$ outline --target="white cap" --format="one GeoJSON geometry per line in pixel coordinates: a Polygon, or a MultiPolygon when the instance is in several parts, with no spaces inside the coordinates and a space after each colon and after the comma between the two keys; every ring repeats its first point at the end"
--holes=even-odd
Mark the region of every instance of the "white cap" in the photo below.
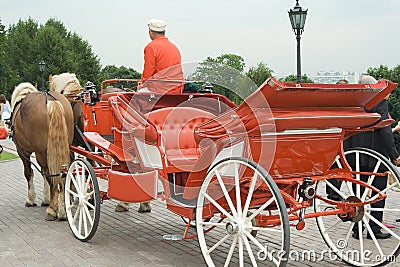
{"type": "Polygon", "coordinates": [[[158,19],[152,19],[148,24],[148,26],[151,31],[160,32],[164,32],[167,24],[166,22],[158,19]]]}

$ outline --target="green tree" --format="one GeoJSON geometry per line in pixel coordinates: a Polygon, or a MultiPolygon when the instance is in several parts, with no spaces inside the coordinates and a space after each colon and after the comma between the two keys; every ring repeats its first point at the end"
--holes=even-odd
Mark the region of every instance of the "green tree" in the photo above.
{"type": "Polygon", "coordinates": [[[141,74],[137,71],[132,68],[128,68],[124,66],[118,67],[114,65],[107,65],[101,70],[100,75],[101,79],[103,80],[116,78],[125,79],[139,79],[141,78],[141,74]]]}
{"type": "MultiPolygon", "coordinates": [[[[132,68],[128,68],[124,66],[118,67],[114,65],[107,65],[101,70],[100,75],[101,81],[117,78],[120,79],[139,79],[141,78],[141,74],[137,71],[132,68]]],[[[122,82],[114,86],[126,88],[132,88],[138,84],[130,84],[127,82],[122,82]]]]}
{"type": "Polygon", "coordinates": [[[100,83],[101,79],[99,75],[101,70],[101,66],[99,56],[95,55],[90,44],[85,40],[82,39],[78,34],[74,33],[69,33],[67,41],[67,44],[70,50],[69,51],[70,56],[74,61],[72,64],[72,68],[75,72],[80,74],[80,80],[86,81],[89,80],[96,83],[100,83]]]}
{"type": "Polygon", "coordinates": [[[368,68],[367,73],[369,75],[370,75],[379,80],[380,79],[386,79],[391,80],[392,76],[392,70],[389,69],[388,66],[384,65],[380,65],[379,67],[372,67],[368,68]]]}
{"type": "Polygon", "coordinates": [[[264,83],[264,81],[273,76],[273,70],[272,70],[265,64],[261,62],[259,62],[256,67],[250,67],[248,71],[246,72],[246,76],[250,78],[257,86],[259,86],[264,83]]]}
{"type": "MultiPolygon", "coordinates": [[[[397,86],[397,87],[391,94],[389,98],[389,112],[393,118],[397,121],[399,121],[400,119],[400,86],[397,86]]],[[[389,80],[390,80],[399,84],[400,84],[400,65],[396,65],[391,71],[391,75],[389,80]]]]}
{"type": "Polygon", "coordinates": [[[5,45],[6,61],[10,68],[12,73],[7,86],[12,88],[21,82],[28,81],[34,84],[40,81],[38,73],[39,71],[38,64],[40,56],[37,45],[35,41],[38,30],[38,24],[32,19],[30,18],[26,21],[19,20],[17,24],[9,26],[5,45]]]}
{"type": "MultiPolygon", "coordinates": [[[[368,68],[367,73],[367,74],[372,76],[377,79],[384,79],[392,81],[398,83],[400,82],[400,65],[398,65],[392,69],[389,69],[388,66],[384,65],[380,65],[379,67],[372,67],[368,68]]],[[[397,87],[391,94],[389,98],[389,112],[393,118],[397,121],[399,121],[400,117],[400,95],[399,86],[397,86],[397,87]]]]}
{"type": "Polygon", "coordinates": [[[209,58],[207,59],[210,59],[212,63],[213,61],[217,63],[225,65],[231,67],[235,69],[241,73],[243,73],[245,67],[245,63],[243,57],[238,55],[232,54],[223,54],[219,56],[215,59],[209,58]]]}
{"type": "MultiPolygon", "coordinates": [[[[287,77],[279,79],[280,81],[285,82],[297,82],[297,76],[293,74],[288,75],[287,77]]],[[[314,81],[309,78],[308,77],[306,74],[303,74],[301,79],[302,81],[302,83],[314,83],[314,81]]]]}
{"type": "Polygon", "coordinates": [[[231,54],[224,54],[215,58],[207,57],[207,59],[200,63],[194,73],[189,78],[190,80],[194,80],[202,82],[211,82],[214,86],[214,92],[225,96],[237,104],[241,103],[250,93],[254,91],[257,87],[244,73],[245,62],[242,56],[231,54]]]}
{"type": "Polygon", "coordinates": [[[0,18],[0,93],[6,95],[9,100],[10,98],[10,91],[8,87],[9,86],[6,81],[9,80],[10,75],[11,75],[9,66],[6,61],[6,52],[4,48],[6,41],[6,34],[5,27],[2,23],[0,18]]]}
{"type": "Polygon", "coordinates": [[[77,34],[69,32],[61,22],[51,18],[44,25],[40,25],[30,17],[27,21],[19,20],[17,24],[10,26],[6,35],[4,49],[6,55],[5,63],[9,68],[8,77],[4,77],[0,71],[0,80],[6,79],[6,87],[12,90],[14,86],[22,82],[30,82],[34,84],[40,84],[41,80],[41,75],[38,65],[39,61],[43,59],[46,63],[45,77],[46,81],[49,74],[59,74],[65,72],[75,73],[81,82],[89,80],[100,83],[99,75],[101,67],[99,57],[94,54],[90,45],[77,34]]]}

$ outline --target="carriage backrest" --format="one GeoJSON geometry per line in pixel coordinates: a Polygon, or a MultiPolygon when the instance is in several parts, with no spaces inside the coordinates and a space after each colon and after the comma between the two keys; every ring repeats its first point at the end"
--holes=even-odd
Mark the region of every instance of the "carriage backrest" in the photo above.
{"type": "MultiPolygon", "coordinates": [[[[209,112],[199,109],[188,107],[167,107],[169,108],[164,108],[153,111],[148,114],[148,121],[155,126],[160,135],[160,144],[165,153],[170,164],[179,165],[176,161],[181,161],[197,159],[198,155],[198,147],[194,135],[194,129],[199,125],[215,117],[215,115],[209,112]]],[[[181,163],[186,166],[189,162],[181,163]]]]}
{"type": "MultiPolygon", "coordinates": [[[[125,93],[119,94],[119,96],[139,110],[140,112],[144,114],[160,109],[171,107],[187,107],[194,108],[210,112],[216,116],[232,108],[237,106],[227,98],[221,95],[215,94],[203,94],[199,93],[189,94],[169,94],[161,95],[145,92],[141,92],[139,93],[125,93]]],[[[107,94],[103,96],[106,97],[107,94]]]]}

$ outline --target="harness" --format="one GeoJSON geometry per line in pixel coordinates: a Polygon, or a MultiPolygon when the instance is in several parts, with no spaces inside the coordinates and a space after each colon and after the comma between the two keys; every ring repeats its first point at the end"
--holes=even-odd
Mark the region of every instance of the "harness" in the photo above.
{"type": "MultiPolygon", "coordinates": [[[[82,116],[82,112],[81,112],[74,122],[74,140],[77,139],[76,142],[80,144],[78,145],[84,145],[86,150],[93,152],[93,151],[89,144],[85,139],[83,133],[79,127],[79,123],[81,120],[82,116]]],[[[71,105],[72,109],[73,109],[77,102],[81,102],[80,99],[79,101],[75,101],[71,102],[71,105]]],[[[75,143],[74,145],[76,145],[75,143]]]]}
{"type": "MultiPolygon", "coordinates": [[[[47,178],[55,177],[61,175],[62,179],[66,177],[67,173],[66,174],[67,167],[63,165],[63,168],[61,172],[57,174],[44,174],[37,164],[36,164],[30,160],[30,158],[26,157],[24,153],[25,151],[19,146],[14,133],[15,129],[14,125],[15,123],[15,119],[16,113],[17,115],[20,110],[20,105],[23,100],[22,98],[21,100],[16,103],[12,112],[11,113],[10,119],[7,123],[10,129],[10,134],[9,138],[11,138],[15,145],[17,150],[18,154],[26,160],[30,162],[41,175],[46,177],[47,178]]],[[[47,105],[50,96],[54,100],[52,101],[57,101],[57,98],[47,91],[44,92],[40,92],[40,93],[44,93],[46,97],[46,101],[45,104],[47,105]]]]}

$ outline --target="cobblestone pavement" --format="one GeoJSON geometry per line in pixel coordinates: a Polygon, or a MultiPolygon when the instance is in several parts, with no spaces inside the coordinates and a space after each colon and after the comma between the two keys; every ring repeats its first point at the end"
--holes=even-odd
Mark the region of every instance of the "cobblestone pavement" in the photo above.
{"type": "MultiPolygon", "coordinates": [[[[115,201],[105,201],[101,207],[101,213],[99,226],[93,239],[86,243],[81,242],[74,237],[66,221],[57,221],[49,222],[44,220],[45,208],[40,206],[29,208],[24,206],[27,188],[26,182],[23,176],[22,163],[19,159],[0,163],[1,182],[0,215],[0,266],[205,266],[201,252],[196,239],[181,241],[164,241],[162,237],[168,234],[183,234],[184,225],[180,217],[167,210],[164,203],[160,201],[153,201],[153,211],[149,214],[140,214],[136,212],[138,204],[134,204],[129,212],[123,213],[114,213],[115,201]]],[[[298,251],[306,249],[318,252],[327,248],[320,235],[314,220],[308,220],[305,229],[300,232],[291,227],[291,250],[298,251]]],[[[327,258],[323,263],[314,261],[289,262],[288,266],[344,266],[344,263],[327,258]]],[[[35,170],[35,183],[37,195],[37,203],[41,203],[43,180],[35,170]]],[[[0,144],[12,148],[12,143],[8,140],[1,140],[0,144]]]]}

